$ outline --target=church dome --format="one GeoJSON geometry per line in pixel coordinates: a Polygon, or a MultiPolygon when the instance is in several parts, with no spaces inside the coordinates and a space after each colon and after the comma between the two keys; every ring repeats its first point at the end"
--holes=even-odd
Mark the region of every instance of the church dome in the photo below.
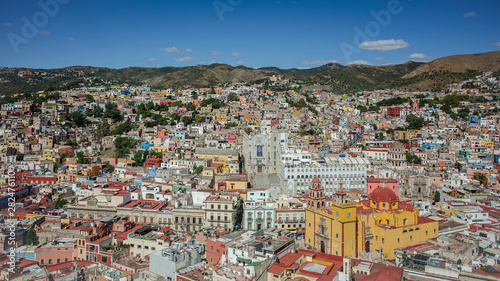
{"type": "Polygon", "coordinates": [[[386,202],[394,202],[398,201],[398,197],[393,190],[390,189],[386,187],[377,187],[369,196],[369,200],[379,201],[386,202]]]}
{"type": "Polygon", "coordinates": [[[404,145],[400,142],[396,141],[397,142],[393,142],[389,147],[389,151],[400,152],[404,152],[405,150],[405,149],[404,145]]]}

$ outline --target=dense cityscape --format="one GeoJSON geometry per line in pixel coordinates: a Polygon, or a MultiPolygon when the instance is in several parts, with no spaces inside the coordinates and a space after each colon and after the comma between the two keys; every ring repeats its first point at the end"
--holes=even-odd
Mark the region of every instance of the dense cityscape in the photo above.
{"type": "Polygon", "coordinates": [[[500,48],[499,0],[465,1],[360,0],[354,1],[286,0],[264,0],[101,1],[40,0],[34,1],[0,1],[0,232],[0,281],[462,281],[500,281],[500,48]]]}
{"type": "MultiPolygon", "coordinates": [[[[491,72],[485,72],[471,79],[451,84],[442,92],[409,92],[394,90],[363,91],[341,95],[322,90],[301,91],[300,82],[274,75],[259,84],[235,83],[208,88],[165,89],[107,83],[98,86],[3,97],[1,108],[1,166],[3,173],[0,203],[3,220],[0,239],[3,280],[128,280],[266,280],[271,281],[300,280],[497,280],[500,276],[498,269],[500,229],[499,180],[499,78],[491,72]],[[295,88],[283,91],[265,90],[266,86],[295,88]]],[[[17,73],[18,77],[41,75],[24,70],[17,73]]]]}

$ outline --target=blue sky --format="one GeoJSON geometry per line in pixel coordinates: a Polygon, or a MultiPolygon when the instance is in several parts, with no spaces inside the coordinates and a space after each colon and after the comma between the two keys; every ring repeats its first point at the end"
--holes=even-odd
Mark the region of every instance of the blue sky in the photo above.
{"type": "Polygon", "coordinates": [[[149,1],[115,0],[98,1],[60,0],[18,1],[6,0],[0,2],[0,66],[17,67],[53,68],[77,65],[84,65],[120,68],[131,66],[183,66],[218,62],[251,67],[310,68],[333,61],[343,64],[358,63],[378,65],[401,63],[411,60],[426,61],[449,55],[486,52],[500,50],[500,21],[498,17],[500,0],[473,1],[449,0],[438,1],[384,0],[340,1],[322,0],[280,0],[276,1],[244,0],[183,0],[149,1]]]}

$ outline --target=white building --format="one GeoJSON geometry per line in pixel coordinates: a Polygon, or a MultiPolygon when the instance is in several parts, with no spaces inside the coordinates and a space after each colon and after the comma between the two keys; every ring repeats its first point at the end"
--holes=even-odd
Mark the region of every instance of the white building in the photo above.
{"type": "Polygon", "coordinates": [[[371,164],[366,158],[354,157],[327,157],[323,163],[318,162],[314,162],[310,165],[283,166],[281,170],[282,187],[283,193],[293,197],[306,191],[311,183],[312,179],[317,176],[321,180],[321,184],[325,187],[325,195],[333,195],[342,183],[344,189],[366,189],[367,167],[371,164]]]}
{"type": "Polygon", "coordinates": [[[247,193],[247,199],[244,204],[244,211],[242,224],[242,228],[249,230],[254,230],[269,229],[274,228],[275,222],[275,203],[270,200],[270,190],[262,189],[253,189],[247,193]]]}

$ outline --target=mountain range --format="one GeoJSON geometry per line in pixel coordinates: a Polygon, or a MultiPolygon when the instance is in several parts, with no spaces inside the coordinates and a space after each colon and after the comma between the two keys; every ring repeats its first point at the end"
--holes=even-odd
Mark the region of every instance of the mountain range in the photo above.
{"type": "Polygon", "coordinates": [[[78,66],[54,69],[0,68],[0,94],[9,94],[74,88],[83,85],[89,86],[102,84],[103,82],[126,83],[133,85],[147,84],[155,88],[171,88],[178,89],[188,87],[210,87],[218,85],[238,82],[249,83],[261,83],[267,81],[270,76],[278,75],[305,86],[327,85],[333,92],[339,93],[390,88],[394,89],[416,91],[440,91],[448,84],[472,78],[484,72],[492,71],[495,76],[500,76],[500,51],[475,54],[450,56],[437,59],[427,63],[409,61],[402,64],[380,66],[362,65],[355,64],[344,66],[337,63],[332,63],[309,69],[282,69],[274,67],[268,67],[255,69],[243,66],[232,66],[224,64],[216,64],[181,67],[164,67],[160,68],[142,67],[131,67],[120,69],[113,69],[102,67],[78,66]],[[34,75],[26,74],[27,70],[34,75]]]}

